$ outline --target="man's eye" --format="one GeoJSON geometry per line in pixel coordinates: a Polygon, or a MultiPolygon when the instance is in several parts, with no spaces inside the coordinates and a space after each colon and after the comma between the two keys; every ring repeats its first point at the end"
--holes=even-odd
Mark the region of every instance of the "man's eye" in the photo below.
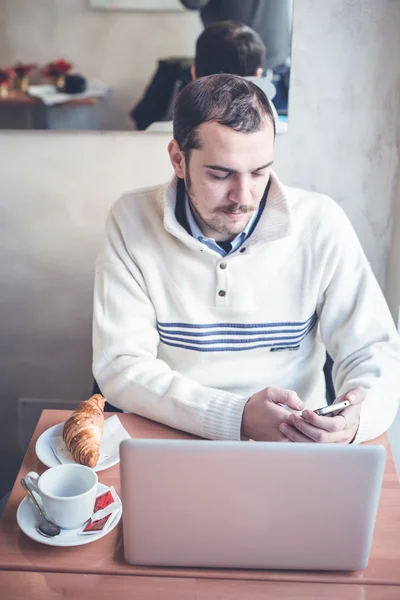
{"type": "Polygon", "coordinates": [[[210,175],[213,179],[220,180],[226,180],[230,175],[229,173],[223,176],[219,176],[213,173],[210,173],[210,175]]]}
{"type": "Polygon", "coordinates": [[[252,176],[256,178],[259,177],[261,177],[265,175],[265,173],[255,172],[251,174],[253,175],[252,176]]]}

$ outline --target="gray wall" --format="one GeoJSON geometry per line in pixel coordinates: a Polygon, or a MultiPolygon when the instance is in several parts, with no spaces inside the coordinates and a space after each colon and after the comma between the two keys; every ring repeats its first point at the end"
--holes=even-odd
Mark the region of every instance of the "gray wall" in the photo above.
{"type": "MultiPolygon", "coordinates": [[[[0,343],[1,387],[0,456],[2,461],[3,487],[10,485],[19,457],[17,442],[17,399],[23,397],[61,398],[75,400],[86,397],[90,390],[90,338],[93,264],[106,214],[113,201],[125,190],[164,181],[171,172],[166,153],[168,134],[27,133],[0,133],[0,178],[2,194],[0,209],[0,343]]],[[[400,2],[392,0],[295,0],[293,59],[289,134],[277,137],[276,170],[285,182],[330,194],[341,204],[353,222],[381,285],[394,280],[392,273],[399,270],[398,255],[391,255],[389,274],[386,278],[399,173],[399,131],[400,63],[392,58],[400,56],[400,2]]],[[[398,222],[393,229],[392,249],[398,247],[399,227],[398,222]]],[[[396,304],[395,286],[391,300],[396,304]]]]}
{"type": "MultiPolygon", "coordinates": [[[[388,259],[386,285],[386,295],[390,309],[397,325],[400,334],[400,175],[398,189],[393,208],[392,221],[392,230],[390,250],[388,259]]],[[[399,444],[400,442],[400,434],[399,436],[399,444]]]]}
{"type": "Polygon", "coordinates": [[[396,0],[296,0],[294,4],[294,32],[292,52],[293,62],[290,96],[289,134],[280,139],[278,169],[283,178],[302,187],[327,192],[345,209],[353,223],[382,286],[386,284],[386,265],[390,241],[393,207],[397,194],[400,136],[400,35],[400,2],[396,0]]]}
{"type": "Polygon", "coordinates": [[[0,134],[0,178],[2,189],[0,208],[0,434],[0,473],[8,472],[5,483],[0,480],[0,489],[9,484],[20,457],[18,445],[18,399],[22,397],[78,400],[89,396],[91,388],[91,323],[94,262],[107,213],[112,203],[125,191],[150,185],[167,180],[171,173],[166,148],[169,139],[165,135],[133,133],[106,134],[98,133],[8,132],[0,134]]]}

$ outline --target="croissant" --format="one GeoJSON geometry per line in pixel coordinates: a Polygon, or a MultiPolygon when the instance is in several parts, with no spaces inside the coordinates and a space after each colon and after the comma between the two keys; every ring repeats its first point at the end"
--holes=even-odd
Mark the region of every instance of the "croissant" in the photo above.
{"type": "Polygon", "coordinates": [[[89,467],[95,467],[99,459],[99,448],[103,433],[104,421],[104,410],[105,400],[100,394],[95,394],[89,400],[81,401],[76,409],[69,419],[65,422],[63,430],[63,439],[74,460],[79,463],[89,467]]]}

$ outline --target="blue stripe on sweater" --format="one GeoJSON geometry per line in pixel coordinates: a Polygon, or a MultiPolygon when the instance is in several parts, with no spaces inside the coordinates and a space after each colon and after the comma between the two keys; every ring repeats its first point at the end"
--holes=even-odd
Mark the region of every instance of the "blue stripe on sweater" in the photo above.
{"type": "MultiPolygon", "coordinates": [[[[242,351],[265,347],[283,347],[292,348],[298,346],[305,338],[315,325],[317,321],[316,313],[306,321],[298,323],[289,323],[293,326],[304,326],[300,329],[291,330],[255,331],[247,332],[243,330],[239,332],[219,331],[208,333],[201,333],[186,331],[177,331],[168,327],[185,327],[189,329],[200,327],[213,327],[209,325],[201,325],[179,324],[173,323],[169,324],[163,323],[162,328],[158,327],[160,337],[160,341],[167,345],[184,349],[204,352],[227,351],[242,351]],[[198,335],[205,336],[214,336],[215,339],[204,340],[190,339],[198,335]],[[227,339],[219,336],[225,336],[227,335],[242,335],[241,339],[227,339]],[[297,335],[284,337],[271,337],[286,333],[297,333],[297,335]],[[234,344],[234,346],[221,346],[221,344],[234,344]],[[261,336],[246,339],[249,335],[253,336],[256,335],[261,336]]],[[[253,325],[233,324],[237,327],[245,328],[248,327],[255,327],[259,328],[280,326],[282,324],[273,324],[253,325]]],[[[232,327],[232,324],[214,324],[218,327],[232,327]]]]}
{"type": "Polygon", "coordinates": [[[265,344],[263,343],[250,346],[240,347],[218,347],[200,348],[196,346],[192,346],[185,344],[177,344],[169,342],[163,342],[169,346],[176,347],[188,350],[192,350],[200,352],[217,352],[232,351],[230,352],[250,350],[266,347],[277,347],[281,346],[286,348],[296,347],[296,345],[291,346],[287,344],[265,344]]]}
{"type": "Polygon", "coordinates": [[[305,338],[309,330],[307,330],[302,334],[297,336],[287,337],[261,337],[253,338],[249,340],[243,339],[225,339],[219,338],[212,340],[192,340],[187,337],[183,338],[170,336],[163,334],[159,336],[162,341],[168,340],[175,341],[187,342],[191,342],[197,345],[209,345],[218,343],[222,344],[226,343],[237,344],[244,344],[253,343],[261,341],[285,341],[288,343],[293,343],[297,344],[305,338]]]}
{"type": "Polygon", "coordinates": [[[311,321],[306,325],[300,329],[274,329],[269,331],[264,327],[254,331],[245,331],[241,330],[231,331],[223,329],[205,332],[192,331],[192,332],[183,331],[178,329],[170,329],[164,326],[157,326],[160,335],[181,335],[189,337],[206,337],[222,335],[237,336],[252,336],[263,335],[286,334],[296,333],[298,335],[304,333],[311,324],[314,325],[316,318],[313,317],[311,321]]]}
{"type": "Polygon", "coordinates": [[[180,323],[174,322],[170,323],[164,322],[157,322],[158,326],[167,328],[176,327],[181,328],[196,329],[203,328],[201,329],[222,328],[240,328],[244,329],[249,328],[266,328],[291,326],[298,327],[306,325],[317,316],[315,312],[310,318],[302,322],[285,322],[269,323],[249,324],[227,323],[199,324],[180,323]]]}

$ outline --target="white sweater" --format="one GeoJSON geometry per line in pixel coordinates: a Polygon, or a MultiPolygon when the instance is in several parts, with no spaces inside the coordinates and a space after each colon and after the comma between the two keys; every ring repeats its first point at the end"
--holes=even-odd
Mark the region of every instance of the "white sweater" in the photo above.
{"type": "Polygon", "coordinates": [[[102,392],[114,406],[206,438],[239,440],[244,404],[253,393],[269,386],[295,390],[310,410],[326,404],[323,370],[325,347],[334,360],[333,377],[337,396],[359,385],[370,390],[362,408],[356,443],[376,437],[386,431],[394,420],[399,402],[400,341],[388,308],[351,224],[340,207],[327,196],[283,186],[273,173],[266,206],[254,231],[241,248],[223,257],[188,234],[175,218],[176,178],[170,184],[125,195],[114,205],[107,224],[104,242],[97,262],[94,298],[93,371],[102,392]]]}

